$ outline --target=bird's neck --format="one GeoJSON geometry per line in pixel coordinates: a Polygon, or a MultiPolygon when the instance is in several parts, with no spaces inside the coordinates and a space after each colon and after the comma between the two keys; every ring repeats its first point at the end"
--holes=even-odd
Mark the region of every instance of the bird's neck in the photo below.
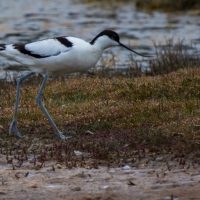
{"type": "Polygon", "coordinates": [[[110,44],[109,42],[106,37],[107,36],[100,36],[102,37],[95,38],[89,43],[95,47],[95,48],[99,48],[103,50],[102,51],[112,46],[110,44]]]}

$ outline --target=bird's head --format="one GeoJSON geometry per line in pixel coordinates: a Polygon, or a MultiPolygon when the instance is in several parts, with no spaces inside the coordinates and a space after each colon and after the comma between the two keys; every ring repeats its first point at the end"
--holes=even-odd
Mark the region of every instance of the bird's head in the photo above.
{"type": "Polygon", "coordinates": [[[90,43],[92,45],[96,45],[103,49],[103,50],[110,47],[116,46],[120,46],[126,48],[126,49],[139,55],[145,57],[150,57],[152,56],[144,55],[140,54],[133,50],[128,47],[120,42],[120,38],[118,34],[115,32],[111,30],[105,30],[103,31],[96,36],[90,43]]]}

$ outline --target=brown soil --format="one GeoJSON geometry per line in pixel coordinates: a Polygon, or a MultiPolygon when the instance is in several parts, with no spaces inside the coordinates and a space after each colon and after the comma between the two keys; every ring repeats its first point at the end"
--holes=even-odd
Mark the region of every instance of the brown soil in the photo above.
{"type": "Polygon", "coordinates": [[[28,162],[23,164],[20,168],[13,170],[11,165],[7,164],[6,157],[0,154],[0,199],[46,199],[93,200],[114,200],[121,199],[125,200],[142,199],[165,200],[169,199],[178,200],[200,199],[200,192],[199,188],[200,182],[200,167],[193,163],[188,163],[185,165],[181,165],[174,161],[166,162],[160,157],[155,160],[148,163],[141,161],[136,164],[135,167],[126,166],[119,168],[100,167],[97,169],[92,169],[78,168],[68,169],[64,166],[51,162],[46,162],[44,167],[39,170],[34,169],[33,164],[28,162]],[[55,170],[53,169],[52,165],[54,166],[55,170]]]}

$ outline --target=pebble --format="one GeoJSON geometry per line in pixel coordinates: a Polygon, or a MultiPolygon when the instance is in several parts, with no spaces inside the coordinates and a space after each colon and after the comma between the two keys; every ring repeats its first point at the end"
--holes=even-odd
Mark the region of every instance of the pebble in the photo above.
{"type": "Polygon", "coordinates": [[[75,187],[70,190],[74,191],[81,191],[81,187],[75,187]]]}
{"type": "Polygon", "coordinates": [[[125,166],[121,168],[124,170],[130,170],[132,168],[130,166],[126,165],[125,166]]]}
{"type": "Polygon", "coordinates": [[[37,188],[38,187],[37,184],[34,184],[30,185],[30,188],[37,188]]]}
{"type": "Polygon", "coordinates": [[[84,133],[86,134],[91,135],[95,134],[94,133],[88,130],[84,133]]]}
{"type": "Polygon", "coordinates": [[[60,164],[56,164],[56,166],[58,169],[62,169],[62,165],[60,164]]]}
{"type": "Polygon", "coordinates": [[[111,173],[115,173],[115,170],[113,169],[111,169],[107,172],[111,173]]]}

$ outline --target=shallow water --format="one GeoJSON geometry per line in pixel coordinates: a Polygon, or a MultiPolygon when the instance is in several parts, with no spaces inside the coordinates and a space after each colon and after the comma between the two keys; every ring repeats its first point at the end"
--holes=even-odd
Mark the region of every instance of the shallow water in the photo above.
{"type": "MultiPolygon", "coordinates": [[[[72,36],[79,37],[87,41],[91,41],[98,33],[105,29],[112,29],[119,33],[121,37],[121,41],[140,53],[153,54],[154,50],[152,41],[165,43],[165,38],[173,38],[176,40],[184,38],[187,43],[194,42],[199,49],[200,47],[200,16],[183,13],[175,13],[168,14],[160,12],[154,12],[148,13],[140,10],[136,10],[132,2],[123,1],[119,2],[111,1],[98,1],[100,2],[79,0],[74,1],[70,0],[60,0],[56,1],[46,0],[38,0],[33,2],[32,0],[22,0],[14,1],[0,0],[0,43],[25,43],[46,38],[49,38],[57,36],[72,36]]],[[[112,57],[110,53],[112,51],[115,56],[115,65],[118,67],[128,67],[130,60],[130,52],[128,52],[124,49],[116,47],[105,51],[105,52],[103,61],[102,58],[97,64],[98,66],[105,65],[105,60],[112,57]]],[[[0,65],[0,69],[13,65],[13,63],[9,64],[7,60],[1,58],[0,65]]],[[[138,56],[134,55],[137,60],[142,58],[138,56]]],[[[0,75],[2,79],[3,71],[1,71],[0,75]]],[[[110,65],[106,62],[106,66],[110,65]]]]}

